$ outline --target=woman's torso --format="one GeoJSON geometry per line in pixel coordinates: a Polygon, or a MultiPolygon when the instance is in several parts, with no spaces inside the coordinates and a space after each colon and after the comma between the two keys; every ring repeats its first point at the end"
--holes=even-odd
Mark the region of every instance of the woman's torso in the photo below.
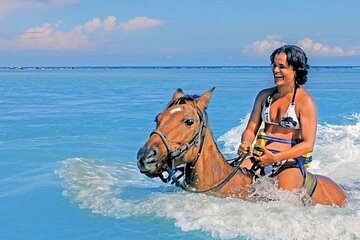
{"type": "MultiPolygon", "coordinates": [[[[289,140],[301,140],[301,131],[300,112],[301,108],[299,99],[302,97],[306,97],[307,94],[302,88],[298,87],[298,89],[281,97],[279,93],[277,93],[275,88],[270,89],[264,93],[264,95],[262,98],[262,120],[265,124],[265,132],[267,136],[279,138],[289,140]],[[290,122],[294,122],[291,125],[284,124],[284,120],[288,120],[290,114],[291,115],[290,122]],[[264,111],[266,110],[268,115],[264,117],[264,111]]],[[[279,151],[283,151],[289,149],[292,145],[276,142],[270,142],[265,146],[269,149],[273,149],[279,151]]]]}

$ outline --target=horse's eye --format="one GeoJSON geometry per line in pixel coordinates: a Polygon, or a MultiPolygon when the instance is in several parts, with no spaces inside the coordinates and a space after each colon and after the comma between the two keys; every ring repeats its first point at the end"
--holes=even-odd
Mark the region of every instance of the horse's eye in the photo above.
{"type": "Polygon", "coordinates": [[[194,120],[192,119],[187,119],[184,121],[187,126],[190,126],[194,124],[194,120]]]}

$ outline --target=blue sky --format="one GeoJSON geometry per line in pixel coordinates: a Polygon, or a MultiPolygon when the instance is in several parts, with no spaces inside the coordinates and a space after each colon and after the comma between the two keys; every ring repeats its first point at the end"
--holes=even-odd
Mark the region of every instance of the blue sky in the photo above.
{"type": "Polygon", "coordinates": [[[296,44],[303,48],[308,54],[310,65],[360,65],[360,1],[356,0],[341,1],[325,0],[280,1],[274,0],[158,0],[0,0],[0,66],[111,66],[208,65],[269,65],[269,55],[275,48],[285,44],[296,44]]]}

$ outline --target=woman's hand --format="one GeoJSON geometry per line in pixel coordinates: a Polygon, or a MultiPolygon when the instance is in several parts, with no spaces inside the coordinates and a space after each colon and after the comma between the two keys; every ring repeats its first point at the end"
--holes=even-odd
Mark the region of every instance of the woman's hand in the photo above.
{"type": "Polygon", "coordinates": [[[254,158],[262,164],[260,165],[268,166],[266,165],[270,165],[276,162],[277,162],[276,156],[277,155],[268,150],[264,147],[262,148],[263,154],[261,157],[256,157],[254,158]]]}
{"type": "Polygon", "coordinates": [[[251,143],[247,141],[242,142],[239,146],[238,151],[238,155],[241,156],[242,156],[249,152],[252,153],[253,151],[253,147],[251,143]]]}

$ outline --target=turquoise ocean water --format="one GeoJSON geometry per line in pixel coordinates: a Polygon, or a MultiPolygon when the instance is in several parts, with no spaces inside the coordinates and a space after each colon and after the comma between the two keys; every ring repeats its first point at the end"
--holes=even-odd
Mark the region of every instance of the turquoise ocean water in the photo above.
{"type": "Polygon", "coordinates": [[[360,67],[313,67],[310,72],[309,81],[305,86],[313,96],[317,105],[319,123],[313,163],[310,171],[329,176],[345,188],[350,198],[348,206],[344,208],[335,208],[324,206],[303,206],[295,199],[276,189],[268,188],[269,195],[277,195],[279,200],[270,202],[260,201],[256,202],[230,198],[218,198],[200,194],[190,194],[164,184],[156,179],[148,179],[139,173],[136,166],[136,154],[155,126],[153,119],[163,108],[177,88],[182,88],[187,94],[200,94],[215,86],[215,92],[208,108],[210,126],[221,151],[229,158],[234,157],[241,133],[255,97],[260,89],[272,86],[271,68],[266,67],[136,67],[130,68],[27,68],[19,70],[0,69],[0,239],[87,239],[321,239],[360,239],[360,67]]]}

